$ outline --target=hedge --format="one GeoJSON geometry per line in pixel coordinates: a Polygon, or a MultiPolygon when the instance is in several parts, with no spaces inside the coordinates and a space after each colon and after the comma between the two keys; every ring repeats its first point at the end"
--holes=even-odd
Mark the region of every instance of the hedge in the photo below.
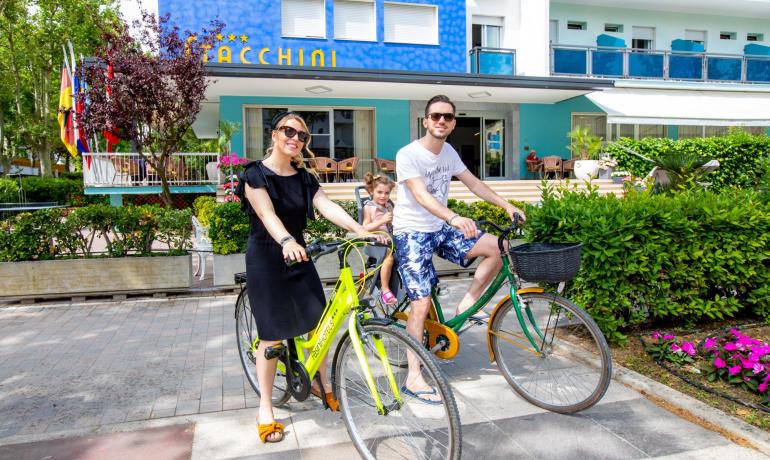
{"type": "MultiPolygon", "coordinates": [[[[727,136],[678,140],[651,138],[638,140],[623,138],[616,143],[630,149],[647,157],[653,159],[662,157],[673,152],[684,152],[695,153],[710,160],[714,159],[720,161],[720,167],[707,177],[713,190],[720,190],[731,186],[744,187],[756,187],[762,173],[764,160],[770,157],[770,137],[764,136],[750,135],[744,132],[734,132],[727,136]]],[[[626,170],[639,177],[645,177],[654,166],[650,163],[625,151],[613,144],[608,144],[605,150],[612,157],[618,160],[618,170],[626,170]]]]}
{"type": "Polygon", "coordinates": [[[17,181],[12,179],[6,178],[0,178],[0,203],[14,203],[19,201],[18,190],[18,185],[17,181]]]}
{"type": "Polygon", "coordinates": [[[48,260],[61,257],[93,257],[102,255],[117,257],[132,255],[147,256],[161,253],[175,255],[184,254],[188,248],[192,230],[190,210],[174,210],[162,208],[158,206],[114,207],[107,205],[91,205],[78,208],[66,215],[61,209],[51,209],[19,214],[8,220],[0,222],[0,262],[9,262],[35,260],[48,260]],[[92,249],[96,238],[106,241],[106,253],[97,253],[92,249]],[[159,252],[151,246],[157,242],[163,244],[167,249],[159,252]]]}
{"type": "Polygon", "coordinates": [[[659,195],[629,191],[624,198],[572,191],[559,191],[564,196],[558,200],[553,189],[547,189],[540,207],[531,207],[528,212],[527,238],[533,241],[548,242],[583,242],[581,270],[569,288],[568,296],[587,309],[611,341],[622,342],[628,327],[641,324],[667,322],[690,326],[704,319],[718,319],[747,314],[770,320],[770,199],[751,189],[732,189],[717,193],[709,191],[692,191],[669,195],[659,195]]]}

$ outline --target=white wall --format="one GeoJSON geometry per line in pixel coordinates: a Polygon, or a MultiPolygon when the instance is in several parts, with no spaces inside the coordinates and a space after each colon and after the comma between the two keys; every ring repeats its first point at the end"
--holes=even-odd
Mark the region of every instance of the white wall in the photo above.
{"type": "Polygon", "coordinates": [[[766,19],[756,19],[736,17],[687,14],[664,11],[640,10],[550,3],[550,19],[558,20],[558,44],[567,45],[596,46],[596,37],[604,32],[604,23],[621,24],[625,27],[623,33],[608,33],[611,35],[625,39],[627,47],[631,46],[632,26],[656,27],[654,49],[669,50],[672,40],[685,37],[685,29],[707,30],[706,51],[712,53],[743,54],[743,46],[748,43],[756,43],[762,45],[770,45],[770,22],[766,19]],[[567,30],[567,21],[581,21],[587,23],[587,31],[567,30]],[[763,33],[765,42],[749,42],[745,40],[747,33],[763,33]],[[737,40],[719,40],[719,32],[737,32],[737,40]]]}
{"type": "Polygon", "coordinates": [[[503,33],[502,48],[516,49],[516,75],[528,75],[541,76],[548,75],[549,68],[548,31],[549,2],[544,0],[468,0],[466,4],[467,19],[467,50],[471,49],[473,15],[499,17],[503,18],[503,33]]]}

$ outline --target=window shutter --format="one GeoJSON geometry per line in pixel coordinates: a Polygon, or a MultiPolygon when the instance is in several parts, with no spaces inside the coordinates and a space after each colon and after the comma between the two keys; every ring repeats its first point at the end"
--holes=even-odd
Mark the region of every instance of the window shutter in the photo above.
{"type": "Polygon", "coordinates": [[[423,44],[438,45],[438,31],[437,8],[433,6],[427,6],[397,3],[384,3],[384,41],[391,42],[423,44]]]}
{"type": "Polygon", "coordinates": [[[359,40],[376,41],[376,29],[374,3],[369,1],[334,0],[334,38],[339,39],[359,40]]]}
{"type": "Polygon", "coordinates": [[[281,14],[282,36],[293,37],[302,37],[325,38],[325,15],[324,0],[281,0],[281,14]]]}

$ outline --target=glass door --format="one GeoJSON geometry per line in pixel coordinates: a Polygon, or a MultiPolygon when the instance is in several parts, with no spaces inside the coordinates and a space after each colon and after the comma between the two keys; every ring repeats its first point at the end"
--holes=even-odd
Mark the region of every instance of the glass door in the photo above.
{"type": "Polygon", "coordinates": [[[483,129],[482,146],[482,175],[481,179],[504,179],[506,175],[505,134],[505,119],[499,118],[482,118],[483,129]]]}

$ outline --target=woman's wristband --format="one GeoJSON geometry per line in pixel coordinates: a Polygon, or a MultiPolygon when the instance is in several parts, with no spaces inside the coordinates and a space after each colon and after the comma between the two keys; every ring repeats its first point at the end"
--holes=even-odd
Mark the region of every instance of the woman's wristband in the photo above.
{"type": "Polygon", "coordinates": [[[294,237],[290,235],[286,236],[279,241],[280,246],[283,247],[287,244],[292,241],[296,241],[294,237]]]}
{"type": "Polygon", "coordinates": [[[450,218],[447,222],[447,224],[451,226],[454,219],[460,216],[458,215],[460,214],[456,214],[450,218]]]}

